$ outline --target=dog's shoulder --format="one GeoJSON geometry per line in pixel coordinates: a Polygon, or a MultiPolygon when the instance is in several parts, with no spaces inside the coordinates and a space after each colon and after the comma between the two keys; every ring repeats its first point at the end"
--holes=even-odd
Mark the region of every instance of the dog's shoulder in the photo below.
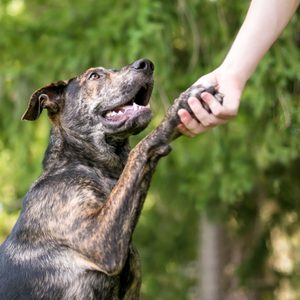
{"type": "Polygon", "coordinates": [[[103,201],[110,192],[112,187],[113,183],[108,183],[106,178],[99,172],[93,170],[93,169],[80,166],[73,166],[71,167],[44,173],[42,176],[35,181],[25,196],[25,204],[29,203],[33,206],[35,201],[37,205],[41,201],[47,203],[53,201],[62,204],[61,202],[79,202],[83,199],[85,195],[89,194],[91,198],[97,197],[98,201],[103,201]]]}
{"type": "MultiPolygon", "coordinates": [[[[18,222],[15,227],[16,232],[22,232],[22,237],[27,240],[34,239],[37,235],[39,239],[42,234],[49,236],[57,236],[64,227],[71,231],[80,223],[79,220],[84,216],[96,214],[102,207],[110,192],[100,173],[98,174],[91,169],[82,167],[73,167],[51,172],[47,172],[35,181],[23,199],[23,204],[20,216],[18,222]]],[[[65,233],[60,234],[65,236],[65,233]]]]}

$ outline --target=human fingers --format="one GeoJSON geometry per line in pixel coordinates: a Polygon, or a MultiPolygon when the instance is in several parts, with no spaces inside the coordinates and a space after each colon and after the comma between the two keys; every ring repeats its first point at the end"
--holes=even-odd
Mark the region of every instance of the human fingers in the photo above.
{"type": "Polygon", "coordinates": [[[204,131],[206,131],[206,129],[202,124],[198,122],[192,117],[188,111],[184,109],[180,109],[178,112],[178,115],[181,121],[181,124],[178,125],[177,129],[182,133],[188,136],[192,137],[204,131]]]}
{"type": "Polygon", "coordinates": [[[195,134],[190,131],[181,123],[177,126],[177,130],[182,134],[186,136],[191,138],[197,135],[195,134]]]}
{"type": "Polygon", "coordinates": [[[208,112],[202,105],[198,98],[194,97],[190,97],[188,100],[188,103],[192,111],[197,119],[203,126],[203,127],[208,128],[225,123],[226,121],[222,119],[217,117],[212,113],[208,112]]]}
{"type": "Polygon", "coordinates": [[[205,92],[204,92],[202,93],[201,94],[201,99],[207,104],[211,111],[214,116],[220,119],[227,120],[228,120],[236,116],[238,108],[238,101],[233,100],[232,99],[230,104],[226,100],[222,103],[221,104],[214,96],[209,93],[205,92]]]}

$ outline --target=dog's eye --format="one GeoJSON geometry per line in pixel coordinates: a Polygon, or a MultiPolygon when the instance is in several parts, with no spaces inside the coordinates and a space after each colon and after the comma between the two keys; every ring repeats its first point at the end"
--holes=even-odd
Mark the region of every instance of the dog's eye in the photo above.
{"type": "Polygon", "coordinates": [[[100,78],[102,76],[100,74],[96,72],[92,72],[88,77],[88,80],[95,80],[100,78]]]}

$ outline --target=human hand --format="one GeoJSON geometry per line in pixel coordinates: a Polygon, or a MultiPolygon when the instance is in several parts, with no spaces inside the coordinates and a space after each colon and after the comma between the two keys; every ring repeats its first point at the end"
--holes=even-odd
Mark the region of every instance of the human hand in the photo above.
{"type": "Polygon", "coordinates": [[[218,92],[224,95],[223,101],[222,105],[213,95],[207,92],[201,93],[201,98],[208,106],[211,112],[209,112],[204,108],[199,99],[195,97],[191,97],[188,99],[188,103],[195,117],[194,119],[187,110],[181,108],[178,112],[181,122],[177,128],[181,133],[187,136],[192,137],[209,129],[218,125],[223,124],[235,117],[238,111],[241,96],[244,84],[238,77],[228,73],[219,68],[208,74],[203,76],[194,83],[199,84],[205,87],[214,86],[218,92]]]}

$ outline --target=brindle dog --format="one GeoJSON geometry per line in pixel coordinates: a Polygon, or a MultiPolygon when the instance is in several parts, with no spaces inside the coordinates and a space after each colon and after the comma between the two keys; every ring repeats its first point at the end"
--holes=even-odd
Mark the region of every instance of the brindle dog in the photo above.
{"type": "Polygon", "coordinates": [[[50,140],[43,162],[43,173],[26,194],[20,216],[10,235],[0,247],[0,300],[24,299],[28,300],[47,299],[51,300],[60,299],[80,300],[99,299],[107,300],[124,299],[138,299],[141,282],[139,255],[132,245],[132,235],[140,214],[153,172],[160,158],[168,154],[170,150],[169,143],[177,136],[176,127],[179,122],[177,115],[178,107],[186,107],[186,100],[192,93],[197,94],[205,89],[196,85],[182,94],[170,108],[160,126],[144,139],[130,152],[128,137],[145,129],[151,118],[151,111],[148,104],[153,85],[153,62],[142,58],[118,71],[101,68],[93,68],[68,81],[61,81],[39,89],[32,95],[28,108],[23,117],[26,120],[37,120],[43,109],[47,109],[52,125],[50,140]]]}

